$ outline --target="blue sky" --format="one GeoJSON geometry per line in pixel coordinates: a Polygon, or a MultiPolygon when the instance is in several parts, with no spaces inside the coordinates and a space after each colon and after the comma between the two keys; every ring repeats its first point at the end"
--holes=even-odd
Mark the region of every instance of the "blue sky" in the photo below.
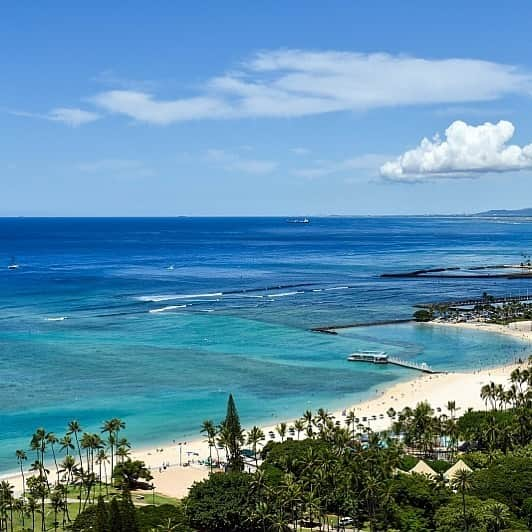
{"type": "Polygon", "coordinates": [[[0,9],[0,215],[154,215],[281,215],[462,213],[494,208],[532,207],[532,64],[531,3],[482,1],[434,3],[385,1],[199,2],[133,2],[113,7],[94,1],[81,8],[70,2],[3,3],[0,9]]]}

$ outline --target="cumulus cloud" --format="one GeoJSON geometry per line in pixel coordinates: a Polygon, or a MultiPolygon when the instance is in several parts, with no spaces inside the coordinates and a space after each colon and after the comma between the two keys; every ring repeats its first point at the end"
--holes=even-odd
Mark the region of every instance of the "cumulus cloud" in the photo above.
{"type": "Polygon", "coordinates": [[[494,100],[508,94],[524,93],[531,94],[532,76],[514,66],[475,59],[428,59],[380,53],[376,54],[330,51],[278,50],[260,52],[244,63],[235,71],[206,80],[193,95],[162,99],[150,92],[138,90],[112,90],[99,93],[91,99],[94,104],[109,112],[125,115],[138,121],[162,125],[194,119],[220,119],[250,117],[295,117],[342,111],[356,111],[395,106],[422,105],[441,103],[454,104],[494,100]]]}
{"type": "Polygon", "coordinates": [[[18,116],[33,118],[37,118],[56,122],[60,122],[70,126],[75,127],[98,120],[101,116],[97,113],[77,108],[70,108],[62,107],[60,108],[55,108],[45,114],[34,113],[23,111],[10,111],[11,114],[18,116]]]}
{"type": "Polygon", "coordinates": [[[469,125],[462,121],[455,121],[446,129],[444,141],[437,135],[431,140],[424,138],[417,147],[402,154],[396,160],[387,162],[379,168],[383,177],[398,181],[414,181],[434,177],[461,177],[493,172],[506,172],[527,169],[532,169],[532,143],[522,147],[508,144],[514,134],[515,128],[511,122],[502,120],[495,124],[488,122],[477,126],[469,125]]]}
{"type": "Polygon", "coordinates": [[[258,175],[262,175],[272,173],[278,166],[277,161],[244,158],[239,155],[220,149],[211,149],[207,151],[207,159],[211,162],[216,164],[229,171],[235,171],[258,175]]]}

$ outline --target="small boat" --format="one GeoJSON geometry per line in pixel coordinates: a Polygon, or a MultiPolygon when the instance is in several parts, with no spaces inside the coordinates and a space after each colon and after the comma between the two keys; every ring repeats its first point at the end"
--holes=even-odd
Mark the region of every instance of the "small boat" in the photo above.
{"type": "Polygon", "coordinates": [[[310,221],[307,217],[300,219],[294,219],[288,220],[288,223],[296,223],[309,224],[310,222],[310,221]]]}
{"type": "Polygon", "coordinates": [[[19,266],[16,262],[13,256],[11,259],[10,265],[9,263],[8,268],[10,270],[15,270],[19,268],[19,266]]]}

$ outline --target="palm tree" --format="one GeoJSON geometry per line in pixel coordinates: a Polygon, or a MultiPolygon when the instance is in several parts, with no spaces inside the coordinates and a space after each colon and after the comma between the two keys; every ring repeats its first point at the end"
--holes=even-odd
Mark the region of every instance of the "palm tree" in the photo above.
{"type": "Polygon", "coordinates": [[[309,520],[312,524],[314,516],[320,518],[320,528],[321,526],[321,518],[322,510],[321,501],[312,487],[306,494],[304,501],[306,513],[309,515],[309,520]]]}
{"type": "Polygon", "coordinates": [[[258,460],[257,447],[259,443],[265,440],[265,434],[259,427],[255,426],[249,431],[247,439],[247,444],[252,446],[253,451],[255,459],[255,466],[258,470],[258,460]]]}
{"type": "Polygon", "coordinates": [[[490,414],[487,423],[484,436],[485,436],[488,442],[488,447],[490,451],[492,451],[497,448],[497,441],[500,430],[499,424],[495,416],[490,414]]]}
{"type": "MultiPolygon", "coordinates": [[[[67,517],[70,522],[70,518],[68,510],[68,506],[66,503],[66,499],[67,497],[69,484],[72,482],[74,475],[76,471],[76,467],[75,460],[73,456],[68,453],[63,460],[60,465],[60,473],[65,473],[64,477],[65,479],[65,489],[64,493],[65,495],[65,502],[67,517]]],[[[81,500],[81,493],[80,498],[81,500]]]]}
{"type": "Polygon", "coordinates": [[[271,529],[269,527],[272,522],[273,517],[269,506],[266,501],[261,500],[257,504],[254,510],[251,515],[252,519],[259,522],[261,524],[262,530],[264,532],[271,529]]]}
{"type": "Polygon", "coordinates": [[[58,443],[58,439],[53,432],[52,432],[47,433],[45,437],[46,443],[51,446],[50,447],[52,451],[53,460],[55,465],[56,471],[56,481],[59,482],[59,470],[55,452],[54,444],[58,443]]]}
{"type": "Polygon", "coordinates": [[[278,433],[281,439],[281,442],[284,442],[284,439],[286,435],[287,425],[285,422],[282,422],[276,426],[276,430],[278,433]]]}
{"type": "Polygon", "coordinates": [[[225,450],[225,459],[227,463],[229,456],[229,452],[228,448],[229,448],[230,435],[229,430],[225,422],[221,422],[218,427],[217,434],[216,440],[217,438],[217,444],[219,448],[225,450]]]}
{"type": "Polygon", "coordinates": [[[304,414],[303,415],[303,421],[306,425],[306,429],[307,435],[308,437],[312,437],[312,429],[314,416],[311,410],[306,410],[304,414]]]}
{"type": "Polygon", "coordinates": [[[120,462],[123,463],[125,458],[126,458],[130,455],[130,451],[127,447],[121,446],[117,448],[116,453],[116,457],[120,458],[120,462]]]}
{"type": "Polygon", "coordinates": [[[313,422],[317,425],[320,434],[323,434],[324,429],[327,427],[328,423],[332,418],[332,415],[327,411],[322,408],[319,408],[313,422]]]}
{"type": "Polygon", "coordinates": [[[38,510],[38,507],[37,502],[34,496],[30,494],[27,498],[27,506],[28,510],[31,514],[32,520],[32,531],[35,531],[35,514],[38,510]]]}
{"type": "Polygon", "coordinates": [[[104,421],[101,431],[103,433],[108,433],[108,443],[110,448],[111,468],[111,476],[113,475],[114,467],[114,450],[117,443],[119,433],[121,429],[125,429],[125,423],[121,419],[117,418],[112,418],[112,419],[104,421]]]}
{"type": "MultiPolygon", "coordinates": [[[[5,531],[9,530],[7,524],[9,519],[11,532],[13,532],[13,523],[14,499],[14,495],[13,486],[6,480],[0,481],[0,506],[3,511],[5,511],[5,531]],[[9,517],[8,519],[7,515],[9,511],[9,517]]],[[[0,519],[0,523],[2,523],[2,519],[0,519]]],[[[2,531],[4,528],[2,525],[2,531]]]]}
{"type": "Polygon", "coordinates": [[[299,441],[300,437],[300,433],[304,431],[305,427],[303,420],[299,419],[298,419],[294,421],[294,428],[297,433],[297,438],[299,441]]]}
{"type": "MultiPolygon", "coordinates": [[[[49,472],[45,467],[42,461],[38,459],[31,464],[29,471],[34,472],[38,472],[38,476],[34,479],[33,488],[33,492],[40,495],[41,501],[41,515],[42,513],[41,526],[42,530],[46,530],[45,515],[45,500],[49,490],[47,475],[49,472]]],[[[38,429],[39,436],[36,432],[31,442],[37,441],[41,433],[42,429],[38,429]]],[[[41,441],[44,442],[44,433],[43,431],[41,441]]],[[[44,449],[41,454],[44,455],[44,449]]],[[[43,447],[44,443],[42,443],[43,447]]]]}
{"type": "Polygon", "coordinates": [[[461,495],[462,501],[462,507],[464,528],[465,532],[468,532],[468,522],[466,510],[466,499],[465,494],[471,489],[472,485],[472,473],[465,469],[459,469],[456,473],[452,481],[452,487],[458,491],[461,495]]]}
{"type": "MultiPolygon", "coordinates": [[[[21,474],[23,485],[23,497],[25,497],[25,479],[24,475],[23,462],[27,460],[27,456],[24,450],[17,450],[16,452],[16,456],[18,464],[19,463],[21,474]]],[[[24,521],[22,524],[23,524],[24,527],[24,521]]]]}
{"type": "Polygon", "coordinates": [[[80,468],[83,469],[83,462],[79,440],[78,435],[82,429],[78,421],[77,420],[73,420],[68,423],[68,428],[67,435],[71,435],[74,434],[76,442],[80,463],[80,468]]]}
{"type": "Polygon", "coordinates": [[[510,515],[507,507],[503,504],[496,502],[489,507],[489,512],[488,519],[490,527],[489,530],[493,532],[499,532],[506,528],[510,515]]]}
{"type": "Polygon", "coordinates": [[[448,440],[448,450],[450,450],[450,455],[452,460],[458,441],[459,434],[458,425],[455,419],[452,417],[445,421],[445,426],[444,430],[447,436],[448,440]]]}
{"type": "Polygon", "coordinates": [[[454,415],[456,411],[456,401],[452,400],[447,402],[447,410],[450,412],[451,418],[454,418],[454,415]]]}
{"type": "Polygon", "coordinates": [[[290,513],[292,521],[297,531],[298,522],[301,516],[301,506],[303,502],[302,497],[302,484],[296,480],[293,474],[286,474],[283,484],[284,494],[284,499],[290,513]]]}
{"type": "Polygon", "coordinates": [[[63,499],[63,495],[61,487],[57,486],[50,494],[50,502],[54,512],[54,530],[57,531],[59,524],[57,517],[58,517],[58,512],[63,509],[64,502],[63,499]]]}
{"type": "Polygon", "coordinates": [[[291,530],[284,514],[282,511],[278,511],[278,512],[274,514],[270,527],[271,532],[287,532],[291,530]]]}
{"type": "Polygon", "coordinates": [[[75,447],[72,443],[72,439],[70,435],[69,434],[65,434],[59,441],[60,446],[60,450],[61,452],[66,451],[66,454],[69,455],[71,450],[74,450],[75,447]]]}
{"type": "Polygon", "coordinates": [[[22,526],[22,530],[26,530],[25,524],[26,508],[25,497],[21,497],[19,498],[14,499],[13,503],[13,507],[14,511],[19,513],[21,517],[22,526]]]}
{"type": "Polygon", "coordinates": [[[213,468],[212,455],[212,447],[215,446],[215,442],[216,430],[214,422],[211,420],[206,420],[202,423],[202,427],[200,432],[206,434],[209,447],[209,458],[210,472],[212,473],[213,468]]]}
{"type": "Polygon", "coordinates": [[[352,438],[354,441],[355,437],[355,422],[356,416],[354,411],[350,410],[347,414],[346,419],[346,424],[348,429],[352,428],[352,438]]]}
{"type": "Polygon", "coordinates": [[[100,485],[99,493],[100,497],[101,495],[102,473],[102,465],[103,465],[105,481],[106,490],[106,494],[109,495],[108,486],[107,473],[107,469],[106,465],[109,459],[108,455],[106,453],[105,449],[100,448],[97,455],[96,460],[97,465],[98,463],[99,469],[99,487],[100,485]]]}

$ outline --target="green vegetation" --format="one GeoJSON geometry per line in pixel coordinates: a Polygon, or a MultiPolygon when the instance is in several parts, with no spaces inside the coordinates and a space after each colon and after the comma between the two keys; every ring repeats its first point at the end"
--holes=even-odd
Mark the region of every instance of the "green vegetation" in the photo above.
{"type": "Polygon", "coordinates": [[[532,320],[532,304],[525,302],[509,300],[505,302],[495,302],[495,297],[485,292],[484,292],[480,301],[472,308],[451,308],[447,305],[443,304],[435,304],[426,309],[421,309],[413,313],[414,320],[423,322],[437,319],[443,321],[457,322],[478,321],[497,324],[506,325],[513,322],[532,320]]]}
{"type": "Polygon", "coordinates": [[[434,317],[434,313],[429,310],[425,309],[421,309],[419,310],[414,312],[413,316],[416,321],[422,322],[426,322],[431,321],[434,317]]]}
{"type": "Polygon", "coordinates": [[[508,388],[489,383],[479,391],[485,402],[485,411],[468,411],[458,418],[456,402],[449,400],[445,413],[433,409],[426,401],[401,411],[389,410],[390,430],[377,434],[352,412],[346,414],[344,423],[335,420],[326,410],[308,411],[292,426],[281,424],[276,428],[282,442],[265,442],[264,433],[255,426],[246,434],[241,427],[234,399],[229,397],[226,417],[218,426],[207,420],[202,428],[210,447],[211,465],[221,449],[225,454],[226,472],[213,471],[207,480],[195,484],[181,503],[150,494],[140,503],[131,497],[130,490],[152,477],[142,462],[128,459],[129,444],[116,433],[125,429],[123,422],[104,423],[105,442],[95,435],[86,436],[77,422],[70,422],[66,436],[60,440],[38,428],[27,451],[36,457],[28,475],[24,466],[28,454],[19,449],[15,456],[25,478],[24,494],[18,498],[7,481],[0,483],[0,532],[60,530],[111,532],[193,531],[238,532],[337,530],[444,532],[514,532],[531,530],[532,518],[532,360],[526,368],[512,371],[508,388]],[[422,458],[433,469],[430,475],[409,472],[422,458]],[[111,460],[114,464],[109,484],[106,469],[111,460]],[[51,457],[55,468],[49,470],[44,455],[51,457]],[[468,466],[449,468],[461,458],[468,466]],[[242,449],[245,441],[251,449],[242,449]]]}

